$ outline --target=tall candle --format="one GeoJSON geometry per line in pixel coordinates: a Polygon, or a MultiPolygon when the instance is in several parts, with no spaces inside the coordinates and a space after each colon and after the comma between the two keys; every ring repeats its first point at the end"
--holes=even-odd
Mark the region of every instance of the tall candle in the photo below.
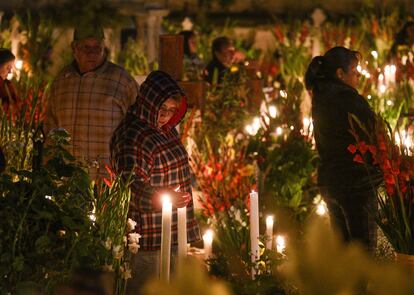
{"type": "MultiPolygon", "coordinates": [[[[250,230],[251,252],[251,259],[253,263],[260,258],[259,257],[259,245],[258,241],[259,235],[259,214],[258,193],[253,190],[250,194],[250,230]]],[[[253,277],[255,273],[253,268],[252,275],[253,277]]]]}
{"type": "Polygon", "coordinates": [[[163,196],[162,217],[162,225],[161,246],[160,269],[160,279],[169,282],[170,272],[170,267],[171,245],[171,232],[172,210],[172,204],[168,195],[163,196]]]}
{"type": "Polygon", "coordinates": [[[273,216],[267,216],[266,221],[266,247],[267,249],[271,249],[272,248],[273,230],[274,220],[273,216]]]}
{"type": "Polygon", "coordinates": [[[183,259],[187,256],[187,217],[186,215],[187,209],[188,208],[184,207],[183,208],[179,208],[177,209],[178,219],[178,260],[179,266],[183,264],[182,263],[183,259]]]}
{"type": "Polygon", "coordinates": [[[203,236],[204,250],[204,257],[206,260],[210,258],[212,254],[212,249],[213,235],[213,231],[211,230],[207,230],[203,236]]]}

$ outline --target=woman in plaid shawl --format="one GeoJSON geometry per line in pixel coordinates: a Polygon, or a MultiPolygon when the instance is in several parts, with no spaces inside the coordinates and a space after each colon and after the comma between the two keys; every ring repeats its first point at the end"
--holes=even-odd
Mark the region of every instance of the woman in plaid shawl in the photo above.
{"type": "MultiPolygon", "coordinates": [[[[173,206],[177,208],[187,206],[187,232],[188,242],[193,242],[200,239],[199,229],[194,217],[189,162],[188,155],[175,128],[185,115],[187,107],[184,94],[175,81],[167,74],[161,71],[153,71],[141,85],[136,102],[129,109],[125,117],[114,132],[110,147],[113,167],[117,173],[133,173],[132,196],[130,207],[130,215],[137,223],[138,231],[141,235],[140,244],[140,250],[133,258],[132,265],[133,277],[128,286],[127,293],[136,293],[146,280],[158,273],[158,264],[161,240],[161,194],[168,192],[172,199],[173,206]]],[[[172,230],[172,245],[177,245],[177,211],[173,209],[172,230]]]]}

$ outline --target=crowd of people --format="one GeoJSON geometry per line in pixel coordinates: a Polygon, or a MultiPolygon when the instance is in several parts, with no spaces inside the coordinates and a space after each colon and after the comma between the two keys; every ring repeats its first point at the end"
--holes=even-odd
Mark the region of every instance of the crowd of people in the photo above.
{"type": "MultiPolygon", "coordinates": [[[[188,243],[200,240],[200,232],[194,216],[189,162],[188,155],[175,128],[184,117],[187,109],[186,95],[176,82],[164,71],[152,71],[140,87],[126,70],[106,59],[104,30],[98,26],[75,29],[72,44],[73,62],[65,67],[54,80],[50,88],[45,125],[45,135],[57,128],[65,128],[71,135],[69,150],[75,157],[89,163],[91,177],[96,180],[105,175],[104,165],[109,162],[116,172],[125,175],[133,175],[130,217],[137,222],[137,230],[141,235],[140,251],[132,260],[133,278],[128,281],[128,294],[136,294],[149,278],[157,275],[161,238],[161,195],[167,193],[171,196],[173,207],[178,208],[187,206],[187,231],[188,243]]],[[[348,145],[356,141],[349,132],[348,112],[354,114],[372,131],[374,114],[365,98],[358,94],[357,87],[360,75],[356,68],[361,56],[356,52],[343,47],[334,47],[321,56],[314,57],[305,74],[305,83],[312,96],[312,113],[316,146],[321,162],[318,172],[318,182],[323,197],[328,205],[332,221],[337,226],[345,241],[360,241],[372,254],[376,244],[375,211],[377,206],[374,187],[369,179],[374,175],[380,184],[380,170],[373,164],[369,165],[369,173],[362,164],[354,162],[352,156],[347,150],[348,145]]],[[[180,32],[184,39],[184,59],[189,77],[202,79],[211,84],[219,84],[231,66],[244,60],[244,56],[237,51],[231,39],[223,36],[213,40],[211,49],[212,59],[206,66],[197,56],[197,35],[191,31],[180,32]]],[[[0,94],[3,111],[19,106],[19,99],[12,84],[6,77],[11,73],[15,57],[10,50],[0,49],[0,94]]],[[[412,49],[414,42],[414,23],[409,21],[399,33],[391,49],[390,58],[394,58],[407,47],[412,49]]],[[[177,215],[175,210],[173,214],[172,235],[173,248],[177,245],[177,215]]],[[[0,164],[5,160],[0,157],[0,164]]]]}

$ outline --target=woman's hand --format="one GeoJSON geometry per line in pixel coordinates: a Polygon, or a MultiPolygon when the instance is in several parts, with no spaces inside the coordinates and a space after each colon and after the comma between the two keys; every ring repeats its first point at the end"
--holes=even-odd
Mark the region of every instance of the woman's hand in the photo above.
{"type": "Polygon", "coordinates": [[[153,196],[153,204],[154,208],[158,209],[162,209],[162,204],[163,198],[164,196],[168,196],[173,206],[173,207],[180,208],[187,206],[188,204],[191,200],[191,195],[187,192],[179,192],[179,186],[175,186],[175,187],[164,188],[156,190],[153,196]]]}

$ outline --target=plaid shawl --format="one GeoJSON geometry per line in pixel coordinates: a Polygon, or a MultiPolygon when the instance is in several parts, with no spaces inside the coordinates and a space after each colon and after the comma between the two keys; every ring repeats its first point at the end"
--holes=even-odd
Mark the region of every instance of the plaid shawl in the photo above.
{"type": "MultiPolygon", "coordinates": [[[[159,71],[153,71],[142,84],[135,104],[130,107],[125,117],[115,131],[111,140],[111,159],[113,167],[118,173],[125,172],[129,173],[134,172],[134,181],[132,185],[132,198],[130,206],[130,215],[138,224],[138,231],[141,235],[140,244],[142,250],[155,250],[160,248],[161,240],[161,211],[156,211],[152,206],[152,196],[156,188],[180,185],[180,191],[192,193],[191,186],[190,171],[188,155],[179,137],[175,127],[182,119],[186,112],[186,100],[183,92],[172,78],[166,73],[159,71]],[[178,111],[162,129],[157,128],[157,119],[158,111],[166,99],[175,94],[180,94],[183,98],[178,111]]],[[[193,202],[191,201],[187,207],[187,232],[188,242],[200,240],[199,228],[194,217],[193,202]]],[[[172,228],[172,243],[177,245],[177,211],[173,209],[172,228]]]]}

